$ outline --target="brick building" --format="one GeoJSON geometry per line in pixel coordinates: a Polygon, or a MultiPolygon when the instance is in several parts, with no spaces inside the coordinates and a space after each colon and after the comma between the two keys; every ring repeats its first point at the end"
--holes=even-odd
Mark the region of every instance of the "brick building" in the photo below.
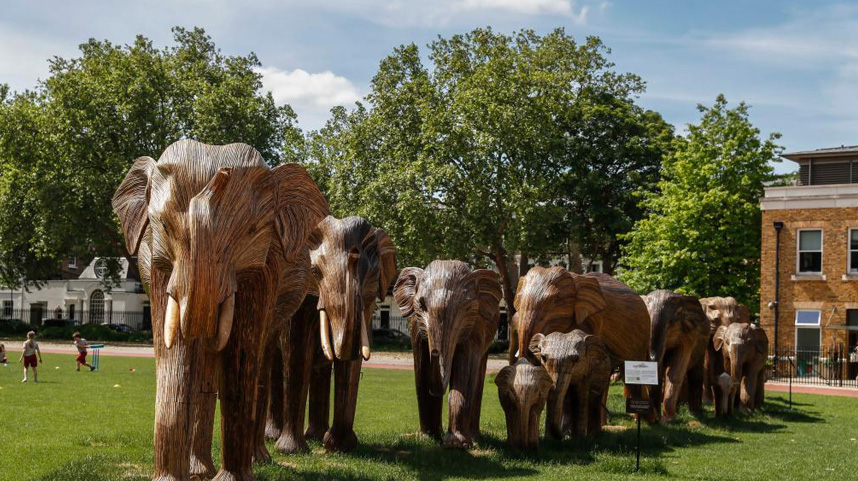
{"type": "Polygon", "coordinates": [[[858,345],[858,146],[853,146],[783,154],[783,158],[799,163],[799,178],[795,186],[767,188],[761,201],[762,227],[760,321],[774,345],[775,321],[777,317],[777,344],[779,348],[795,348],[802,351],[818,351],[840,346],[852,350],[858,345]]]}

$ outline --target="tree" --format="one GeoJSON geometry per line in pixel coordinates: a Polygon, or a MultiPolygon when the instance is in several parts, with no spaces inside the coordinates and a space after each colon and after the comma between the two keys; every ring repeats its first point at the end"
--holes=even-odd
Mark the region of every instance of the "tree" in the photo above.
{"type": "Polygon", "coordinates": [[[109,201],[134,159],[144,155],[156,157],[172,142],[188,137],[211,143],[244,142],[255,146],[272,165],[297,156],[303,137],[294,126],[295,115],[289,106],[276,107],[270,93],[262,93],[261,76],[252,70],[261,64],[255,55],[223,56],[203,29],[174,29],[175,46],[157,50],[148,39],[138,36],[132,45],[118,46],[106,41],[91,40],[80,46],[80,58],[50,60],[50,75],[30,91],[10,94],[7,86],[0,90],[0,283],[5,285],[32,284],[55,272],[60,259],[77,253],[105,256],[128,256],[109,201]]]}
{"type": "Polygon", "coordinates": [[[645,125],[659,117],[633,105],[633,97],[643,90],[643,83],[635,75],[615,73],[605,55],[609,52],[596,37],[579,44],[560,28],[542,37],[527,29],[510,36],[479,28],[467,34],[438,39],[429,45],[430,70],[424,66],[416,45],[401,46],[381,62],[365,104],[359,104],[352,112],[338,107],[325,127],[308,138],[310,169],[325,193],[335,215],[358,214],[389,231],[396,244],[401,265],[423,265],[436,258],[462,259],[478,266],[494,265],[501,275],[506,301],[510,312],[518,275],[526,271],[531,259],[546,260],[565,249],[570,219],[603,222],[605,216],[591,215],[593,205],[585,205],[580,198],[588,190],[575,187],[584,177],[591,178],[587,188],[609,187],[634,190],[636,179],[656,173],[660,157],[627,159],[636,144],[650,144],[649,131],[663,131],[645,125]],[[597,122],[618,127],[614,130],[600,130],[597,122]],[[600,152],[605,148],[620,148],[616,155],[600,152]]]}
{"type": "Polygon", "coordinates": [[[724,95],[719,95],[713,107],[697,106],[703,115],[699,124],[688,126],[688,136],[676,141],[674,153],[664,161],[662,179],[658,185],[658,191],[642,196],[641,207],[647,210],[647,217],[638,221],[627,237],[629,242],[624,251],[622,279],[640,293],[664,287],[697,296],[734,296],[742,303],[751,306],[758,304],[761,230],[761,213],[759,205],[765,182],[773,178],[773,170],[769,162],[775,160],[781,148],[774,142],[781,136],[775,132],[764,139],[749,120],[747,104],[741,103],[734,109],[728,109],[724,95]]]}

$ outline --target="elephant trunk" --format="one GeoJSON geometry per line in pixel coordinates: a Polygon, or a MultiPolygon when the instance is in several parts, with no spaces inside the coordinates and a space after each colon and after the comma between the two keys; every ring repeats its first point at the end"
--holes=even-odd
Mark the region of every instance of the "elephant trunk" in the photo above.
{"type": "Polygon", "coordinates": [[[666,341],[668,326],[672,313],[665,305],[665,300],[662,298],[647,301],[647,306],[650,313],[651,324],[649,350],[649,360],[652,362],[657,362],[659,368],[658,385],[649,388],[651,404],[655,412],[654,418],[649,419],[650,423],[656,421],[661,412],[664,384],[662,364],[666,348],[666,341]]]}
{"type": "Polygon", "coordinates": [[[169,296],[165,315],[164,332],[165,343],[168,348],[172,347],[179,332],[186,341],[202,337],[206,339],[210,348],[218,352],[225,347],[231,333],[235,309],[235,281],[234,274],[222,264],[211,262],[186,262],[176,263],[167,288],[169,296]]]}
{"type": "Polygon", "coordinates": [[[357,272],[357,266],[351,261],[345,273],[344,286],[344,297],[341,311],[332,310],[326,314],[334,317],[330,319],[331,323],[333,341],[333,349],[335,358],[341,360],[353,360],[362,355],[365,359],[369,357],[369,347],[362,295],[362,280],[357,272]]]}
{"type": "Polygon", "coordinates": [[[547,400],[546,427],[546,431],[547,435],[555,439],[563,439],[564,435],[563,416],[565,401],[570,384],[570,376],[559,376],[556,374],[550,374],[555,384],[549,392],[547,400]]]}
{"type": "Polygon", "coordinates": [[[430,363],[432,375],[430,376],[429,389],[430,394],[434,396],[443,396],[445,393],[449,384],[449,366],[441,352],[430,343],[430,363]]]}

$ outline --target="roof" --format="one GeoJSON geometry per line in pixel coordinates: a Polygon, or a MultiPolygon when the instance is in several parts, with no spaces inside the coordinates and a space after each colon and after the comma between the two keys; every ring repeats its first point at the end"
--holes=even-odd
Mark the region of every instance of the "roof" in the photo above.
{"type": "MultiPolygon", "coordinates": [[[[82,273],[79,277],[79,279],[102,279],[102,271],[104,262],[102,257],[95,257],[82,273]]],[[[119,258],[120,265],[119,278],[121,280],[127,280],[132,278],[129,275],[129,265],[127,259],[123,258],[119,258]]]]}
{"type": "Polygon", "coordinates": [[[793,152],[781,154],[781,157],[790,160],[797,162],[802,159],[808,158],[819,157],[837,156],[841,155],[858,154],[858,145],[854,145],[848,146],[842,145],[838,147],[824,148],[819,149],[793,152]]]}

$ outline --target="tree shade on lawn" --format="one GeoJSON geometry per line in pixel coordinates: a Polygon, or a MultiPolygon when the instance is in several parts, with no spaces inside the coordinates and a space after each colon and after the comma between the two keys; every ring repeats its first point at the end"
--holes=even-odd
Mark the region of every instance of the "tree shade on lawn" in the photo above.
{"type": "MultiPolygon", "coordinates": [[[[462,480],[589,479],[628,480],[634,467],[635,436],[631,419],[621,414],[625,408],[620,389],[614,386],[609,397],[609,425],[617,425],[592,441],[557,441],[541,439],[538,454],[523,457],[506,451],[504,417],[496,396],[484,396],[482,421],[484,436],[472,451],[452,452],[439,447],[435,441],[415,434],[417,430],[416,400],[412,372],[364,369],[355,425],[363,444],[350,454],[325,454],[320,444],[311,442],[312,453],[298,456],[275,456],[275,464],[254,467],[260,481],[304,479],[315,480],[462,480]]],[[[148,480],[152,470],[152,428],[155,392],[154,359],[102,357],[101,373],[74,372],[74,355],[46,354],[40,369],[40,384],[21,384],[19,365],[11,363],[0,371],[0,481],[67,481],[148,480]]],[[[785,393],[769,394],[763,413],[726,420],[715,420],[710,408],[702,420],[694,420],[682,409],[676,425],[644,427],[642,473],[634,479],[716,479],[720,480],[849,479],[858,469],[854,426],[858,425],[858,408],[854,399],[794,394],[795,412],[787,411],[785,393]]],[[[215,463],[219,463],[220,429],[215,430],[215,463]]],[[[486,391],[493,394],[496,386],[487,383],[486,391]]],[[[493,383],[493,374],[485,382],[493,383]]]]}

